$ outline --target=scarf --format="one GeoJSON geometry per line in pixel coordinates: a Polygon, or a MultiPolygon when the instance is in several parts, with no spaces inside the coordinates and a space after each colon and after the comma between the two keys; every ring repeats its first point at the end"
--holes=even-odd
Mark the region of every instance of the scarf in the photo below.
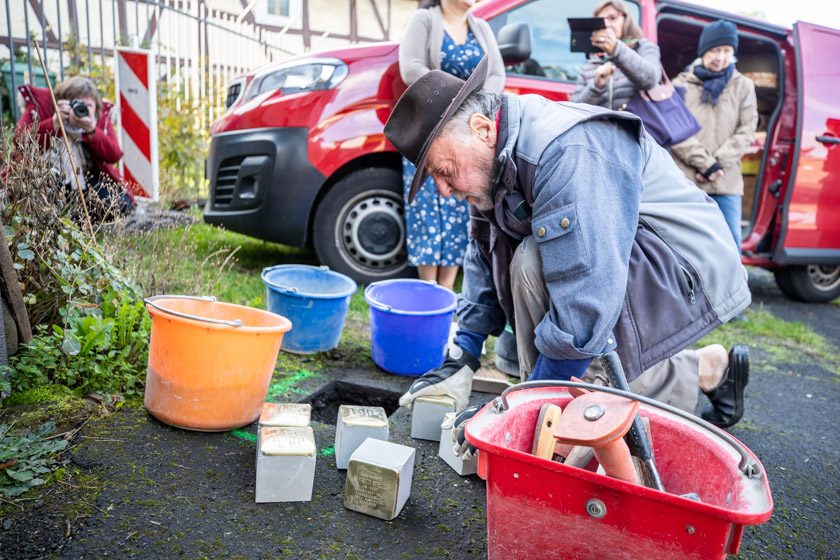
{"type": "Polygon", "coordinates": [[[700,99],[703,102],[716,106],[720,96],[727,83],[733,74],[735,67],[731,63],[727,68],[720,72],[713,72],[698,64],[694,67],[693,72],[697,77],[703,81],[703,88],[700,99]]]}
{"type": "MultiPolygon", "coordinates": [[[[590,54],[590,59],[599,64],[606,62],[612,59],[615,55],[609,55],[603,52],[594,52],[590,54]]],[[[627,46],[634,50],[635,50],[639,47],[639,40],[637,39],[622,40],[621,41],[627,46]]]]}

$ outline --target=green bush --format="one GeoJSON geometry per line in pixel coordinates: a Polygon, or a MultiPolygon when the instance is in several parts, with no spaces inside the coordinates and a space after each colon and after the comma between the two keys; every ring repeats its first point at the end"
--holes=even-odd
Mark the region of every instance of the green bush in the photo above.
{"type": "MultiPolygon", "coordinates": [[[[19,139],[14,157],[7,157],[7,163],[0,177],[0,217],[25,297],[30,320],[33,324],[58,322],[62,320],[62,312],[71,304],[87,303],[98,304],[100,294],[109,289],[119,292],[129,291],[139,298],[139,292],[105,257],[95,238],[76,224],[83,222],[80,199],[56,186],[47,158],[43,157],[34,137],[27,135],[19,139]]],[[[10,154],[12,147],[3,142],[4,155],[10,154]]]]}
{"type": "Polygon", "coordinates": [[[21,435],[13,434],[9,425],[0,424],[0,463],[4,468],[0,469],[0,493],[7,498],[17,496],[36,486],[44,484],[53,467],[60,463],[57,454],[66,448],[69,442],[64,439],[48,439],[55,429],[55,423],[49,422],[37,429],[21,435]]]}
{"type": "Polygon", "coordinates": [[[63,385],[82,395],[90,392],[136,394],[142,393],[148,354],[150,322],[143,303],[132,295],[111,290],[104,295],[101,306],[71,306],[66,313],[64,326],[54,325],[39,325],[33,338],[19,354],[10,358],[11,383],[13,394],[49,384],[63,385]]]}
{"type": "Polygon", "coordinates": [[[171,83],[161,82],[158,87],[157,97],[158,109],[158,126],[161,199],[169,202],[206,194],[207,189],[203,164],[208,144],[206,131],[200,130],[197,115],[206,109],[199,107],[186,107],[183,88],[171,83]]]}

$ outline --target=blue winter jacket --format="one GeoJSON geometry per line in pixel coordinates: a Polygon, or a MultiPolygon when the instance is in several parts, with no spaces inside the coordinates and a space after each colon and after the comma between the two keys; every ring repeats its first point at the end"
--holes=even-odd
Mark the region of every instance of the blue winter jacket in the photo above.
{"type": "Polygon", "coordinates": [[[495,211],[472,213],[470,242],[464,264],[464,280],[459,309],[459,328],[486,335],[500,333],[506,321],[514,323],[509,274],[510,259],[521,239],[530,234],[539,245],[546,285],[551,299],[550,310],[535,331],[538,352],[553,360],[578,360],[592,358],[616,348],[629,381],[654,364],[678,352],[744,309],[751,302],[745,271],[721,213],[712,200],[688,181],[669,156],[643,129],[640,120],[633,115],[580,104],[552,102],[541,97],[504,95],[499,130],[498,162],[494,188],[495,211]]]}

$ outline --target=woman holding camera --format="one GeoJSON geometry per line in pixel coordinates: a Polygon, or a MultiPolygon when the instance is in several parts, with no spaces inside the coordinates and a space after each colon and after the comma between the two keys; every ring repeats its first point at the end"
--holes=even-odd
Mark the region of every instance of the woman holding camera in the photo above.
{"type": "Polygon", "coordinates": [[[61,135],[59,117],[63,122],[77,170],[77,178],[83,190],[96,193],[106,212],[130,213],[134,207],[133,196],[125,189],[125,185],[115,165],[123,155],[110,118],[111,104],[102,101],[93,82],[87,78],[77,76],[66,79],[55,87],[58,110],[56,114],[48,89],[28,85],[18,88],[25,102],[25,108],[16,128],[15,136],[18,147],[24,135],[30,132],[36,134],[39,146],[49,158],[58,181],[72,190],[76,191],[76,181],[73,177],[74,169],[61,135]]]}
{"type": "Polygon", "coordinates": [[[637,90],[647,90],[658,84],[661,78],[660,48],[654,43],[643,38],[641,30],[628,10],[627,4],[622,0],[606,0],[598,5],[594,11],[594,17],[605,19],[606,27],[592,32],[591,43],[599,52],[592,54],[583,66],[571,101],[596,105],[622,111],[637,90]]]}

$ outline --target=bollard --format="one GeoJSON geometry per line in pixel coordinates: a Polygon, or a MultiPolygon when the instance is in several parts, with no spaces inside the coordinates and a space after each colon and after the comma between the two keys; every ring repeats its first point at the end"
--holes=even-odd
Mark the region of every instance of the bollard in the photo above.
{"type": "Polygon", "coordinates": [[[455,443],[453,435],[454,435],[453,422],[456,415],[453,411],[445,415],[444,420],[441,426],[441,434],[438,455],[461,476],[474,475],[477,471],[477,454],[476,452],[470,460],[465,461],[456,455],[453,450],[455,443]]]}
{"type": "Polygon", "coordinates": [[[335,448],[335,457],[337,469],[346,469],[351,455],[367,438],[387,441],[389,437],[389,425],[387,416],[383,407],[376,407],[349,405],[340,405],[336,425],[335,448]]]}
{"type": "Polygon", "coordinates": [[[441,425],[446,414],[450,412],[455,412],[455,401],[451,397],[439,395],[432,396],[423,396],[416,398],[413,405],[411,437],[417,439],[421,439],[435,441],[440,441],[441,437],[441,425]]]}
{"type": "Polygon", "coordinates": [[[258,442],[258,451],[256,467],[256,492],[255,499],[256,503],[307,501],[311,501],[316,461],[316,448],[313,430],[309,427],[266,427],[261,430],[258,442]]]}
{"type": "Polygon", "coordinates": [[[344,505],[348,509],[386,520],[391,520],[397,517],[410,495],[415,455],[415,449],[405,446],[368,437],[354,452],[350,458],[347,472],[344,505]]]}

